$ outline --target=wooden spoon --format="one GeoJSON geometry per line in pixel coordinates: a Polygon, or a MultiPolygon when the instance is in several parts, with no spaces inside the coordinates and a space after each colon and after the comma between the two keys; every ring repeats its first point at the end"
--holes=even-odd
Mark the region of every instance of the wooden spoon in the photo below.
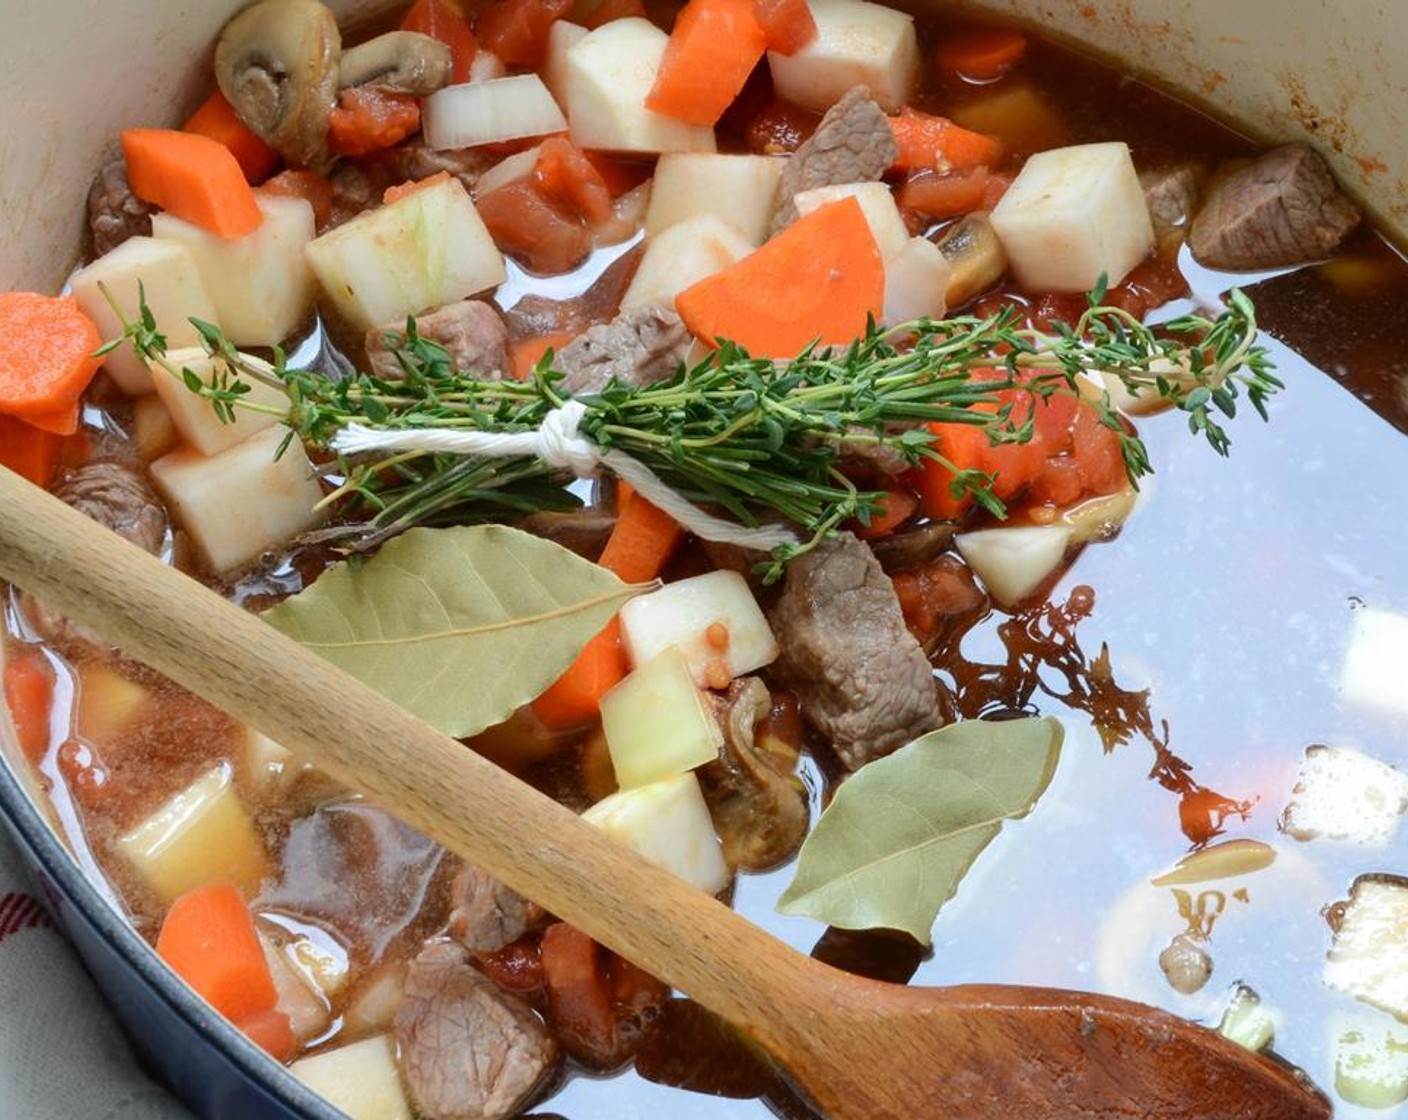
{"type": "Polygon", "coordinates": [[[624,849],[565,809],[308,652],[270,627],[5,470],[0,469],[0,575],[116,643],[123,651],[316,762],[319,767],[733,1023],[764,1046],[825,1114],[838,1120],[1145,1118],[1308,1120],[1330,1116],[1329,1103],[1296,1073],[1175,1016],[1141,1005],[1091,994],[1008,986],[909,988],[855,978],[798,954],[712,899],[624,849]]]}

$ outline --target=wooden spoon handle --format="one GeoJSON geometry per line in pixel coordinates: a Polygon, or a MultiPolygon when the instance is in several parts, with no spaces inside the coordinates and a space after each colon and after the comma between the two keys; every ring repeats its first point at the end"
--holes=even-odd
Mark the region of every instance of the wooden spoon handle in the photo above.
{"type": "Polygon", "coordinates": [[[307,758],[437,841],[766,1043],[776,1039],[772,1024],[806,1017],[807,977],[827,972],[725,907],[617,844],[564,808],[309,652],[282,634],[11,473],[0,468],[0,575],[112,641],[122,650],[307,758]]]}

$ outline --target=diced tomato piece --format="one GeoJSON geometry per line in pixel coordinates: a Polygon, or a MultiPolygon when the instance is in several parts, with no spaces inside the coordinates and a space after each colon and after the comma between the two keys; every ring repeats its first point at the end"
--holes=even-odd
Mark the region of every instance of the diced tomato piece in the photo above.
{"type": "Polygon", "coordinates": [[[817,31],[816,23],[806,0],[755,0],[756,18],[765,35],[768,49],[789,56],[807,45],[816,37],[817,31]]]}
{"type": "Polygon", "coordinates": [[[991,176],[986,167],[979,167],[967,172],[942,173],[930,170],[920,170],[911,173],[900,188],[896,200],[903,211],[916,213],[933,220],[939,220],[962,216],[982,208],[991,176]]]}
{"type": "Polygon", "coordinates": [[[760,154],[780,154],[793,152],[812,135],[821,120],[820,115],[788,101],[773,97],[746,125],[744,131],[746,145],[750,151],[760,154]]]}
{"type": "Polygon", "coordinates": [[[539,941],[535,934],[520,938],[494,953],[479,954],[476,959],[479,966],[498,987],[530,1002],[536,1002],[543,993],[545,984],[539,941]]]}
{"type": "Polygon", "coordinates": [[[469,80],[471,67],[478,50],[478,45],[473,32],[468,23],[455,13],[441,0],[416,0],[401,23],[401,29],[425,34],[443,42],[450,48],[452,60],[452,82],[463,83],[469,80]]]}
{"type": "Polygon", "coordinates": [[[544,197],[578,214],[589,223],[603,222],[612,215],[612,195],[602,175],[584,153],[568,140],[555,137],[544,141],[533,171],[535,186],[544,197]]]}
{"type": "Polygon", "coordinates": [[[855,535],[866,540],[878,538],[890,534],[910,520],[918,510],[919,500],[911,489],[888,489],[878,512],[872,516],[868,525],[857,522],[851,527],[855,535]]]}
{"type": "Polygon", "coordinates": [[[994,137],[966,129],[945,118],[921,112],[906,106],[890,122],[898,150],[894,166],[900,170],[921,169],[967,172],[981,166],[992,167],[998,164],[1003,154],[1003,144],[994,137]]]}
{"type": "Polygon", "coordinates": [[[1014,176],[1008,173],[995,173],[989,175],[985,187],[979,208],[985,211],[990,211],[995,208],[1012,184],[1014,176]]]}
{"type": "Polygon", "coordinates": [[[958,423],[930,423],[927,428],[937,437],[933,448],[951,463],[953,469],[942,463],[926,459],[920,468],[905,478],[914,485],[926,514],[936,519],[957,520],[974,504],[971,495],[954,496],[951,488],[958,471],[977,469],[981,455],[987,444],[987,438],[977,425],[958,423]]]}
{"type": "Polygon", "coordinates": [[[1102,423],[1093,407],[1082,404],[1077,413],[1072,432],[1072,452],[1081,471],[1087,492],[1093,495],[1103,495],[1117,492],[1126,485],[1128,478],[1118,434],[1102,423]]]}
{"type": "Polygon", "coordinates": [[[580,24],[591,31],[617,19],[639,17],[648,19],[648,14],[641,0],[604,0],[581,17],[580,24]]]}
{"type": "Polygon", "coordinates": [[[639,186],[652,176],[655,165],[649,160],[625,157],[599,151],[587,150],[582,153],[596,170],[613,198],[619,197],[639,186]]]}
{"type": "Polygon", "coordinates": [[[480,46],[496,55],[510,66],[537,67],[542,61],[546,47],[547,33],[552,23],[566,15],[572,5],[572,0],[496,0],[481,11],[476,22],[475,29],[480,46]]]}
{"type": "Polygon", "coordinates": [[[420,126],[420,109],[418,99],[411,95],[385,90],[372,86],[357,86],[342,90],[329,121],[328,139],[330,148],[339,155],[360,156],[393,146],[417,131],[420,126]]]}
{"type": "Polygon", "coordinates": [[[505,184],[477,199],[477,208],[497,246],[532,272],[542,275],[557,275],[574,268],[586,258],[592,247],[591,234],[583,222],[574,215],[564,214],[537,190],[530,176],[505,184]]]}
{"type": "Polygon", "coordinates": [[[306,169],[284,170],[266,182],[258,189],[266,193],[282,197],[301,198],[309,202],[313,209],[316,227],[321,230],[327,223],[332,213],[335,195],[334,187],[328,179],[314,171],[306,169]]]}

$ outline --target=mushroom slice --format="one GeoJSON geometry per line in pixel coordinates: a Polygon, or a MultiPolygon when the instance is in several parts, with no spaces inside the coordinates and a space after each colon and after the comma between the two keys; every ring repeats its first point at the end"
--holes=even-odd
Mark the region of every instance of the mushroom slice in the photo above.
{"type": "Polygon", "coordinates": [[[951,309],[963,305],[995,284],[1006,272],[1008,264],[1005,252],[986,213],[976,211],[949,227],[937,241],[937,245],[951,266],[945,297],[947,306],[951,309]]]}
{"type": "Polygon", "coordinates": [[[231,19],[222,32],[215,50],[215,67],[218,85],[243,122],[294,166],[321,166],[327,163],[326,137],[338,87],[342,39],[331,11],[317,0],[260,0],[231,19]]]}
{"type": "Polygon", "coordinates": [[[768,689],[756,676],[734,680],[725,696],[710,696],[725,740],[718,759],[698,769],[699,779],[727,860],[731,867],[760,871],[779,865],[796,851],[805,836],[810,818],[804,786],[793,771],[800,747],[771,737],[765,744],[758,739],[758,723],[772,713],[772,699],[768,689]]]}
{"type": "Polygon", "coordinates": [[[371,84],[383,89],[423,97],[438,91],[449,82],[452,66],[451,49],[443,42],[424,34],[408,31],[393,31],[381,35],[345,52],[341,58],[339,84],[341,88],[371,84]]]}

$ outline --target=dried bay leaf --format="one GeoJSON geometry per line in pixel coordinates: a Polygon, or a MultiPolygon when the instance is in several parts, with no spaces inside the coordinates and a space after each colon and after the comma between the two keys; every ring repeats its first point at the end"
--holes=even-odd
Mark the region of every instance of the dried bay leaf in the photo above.
{"type": "Polygon", "coordinates": [[[451,736],[468,737],[509,717],[516,708],[538,696],[570,666],[587,642],[607,624],[626,600],[649,587],[623,584],[614,574],[552,542],[502,525],[483,525],[440,529],[414,528],[389,541],[371,559],[347,561],[327,570],[312,586],[263,613],[265,621],[451,736]]]}
{"type": "Polygon", "coordinates": [[[967,720],[929,733],[863,768],[842,785],[800,850],[796,876],[778,902],[780,913],[807,916],[846,929],[888,928],[906,931],[927,946],[939,909],[951,898],[974,861],[1007,821],[1026,816],[1049,785],[1058,763],[1063,734],[1060,722],[1049,718],[996,721],[967,720]]]}

